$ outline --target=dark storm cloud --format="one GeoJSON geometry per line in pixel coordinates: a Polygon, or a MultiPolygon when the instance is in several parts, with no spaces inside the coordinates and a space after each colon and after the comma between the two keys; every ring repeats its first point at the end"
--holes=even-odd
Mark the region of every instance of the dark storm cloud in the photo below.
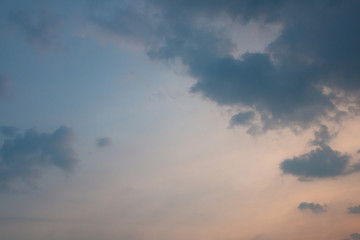
{"type": "Polygon", "coordinates": [[[302,211],[306,211],[308,210],[316,214],[325,212],[327,207],[326,205],[322,205],[315,203],[313,203],[303,202],[299,204],[298,209],[302,211]]]}
{"type": "Polygon", "coordinates": [[[56,33],[60,22],[60,17],[54,13],[49,10],[46,6],[34,4],[37,9],[31,11],[27,9],[15,9],[9,12],[7,19],[7,27],[13,30],[20,32],[28,43],[33,44],[39,47],[47,47],[55,44],[57,37],[56,33]]]}
{"type": "Polygon", "coordinates": [[[52,133],[39,133],[33,129],[28,130],[22,135],[17,135],[14,137],[5,139],[0,151],[0,190],[9,190],[18,179],[26,183],[31,183],[38,178],[50,167],[54,167],[62,170],[66,172],[73,170],[78,161],[78,160],[72,146],[73,133],[71,129],[65,126],[62,126],[52,133]]]}
{"type": "Polygon", "coordinates": [[[280,168],[284,174],[290,174],[299,177],[299,180],[303,179],[320,178],[327,178],[331,177],[344,176],[359,171],[358,164],[349,165],[350,156],[341,153],[337,151],[332,150],[329,146],[323,146],[305,154],[285,160],[280,164],[280,168]]]}
{"type": "Polygon", "coordinates": [[[168,60],[179,59],[188,67],[188,73],[197,80],[191,91],[202,95],[221,105],[242,107],[257,114],[258,118],[245,117],[242,113],[233,117],[230,124],[243,123],[250,128],[256,127],[261,131],[286,127],[295,128],[305,128],[318,123],[323,119],[333,119],[359,108],[360,96],[360,31],[358,27],[360,23],[360,2],[355,0],[343,1],[243,1],[228,0],[220,1],[176,1],[155,0],[146,2],[146,7],[139,8],[133,7],[114,10],[109,14],[92,14],[91,19],[97,26],[113,35],[127,36],[143,43],[152,59],[168,60]],[[244,24],[253,20],[265,23],[275,23],[283,26],[281,33],[262,53],[247,53],[235,58],[230,54],[236,47],[226,33],[211,25],[210,20],[220,19],[224,15],[228,15],[235,24],[244,24]],[[346,104],[348,109],[338,110],[338,104],[346,104]],[[199,21],[205,18],[209,21],[199,21]]]}
{"type": "Polygon", "coordinates": [[[348,209],[348,213],[351,214],[360,214],[360,205],[356,206],[350,207],[348,209]]]}
{"type": "Polygon", "coordinates": [[[350,236],[350,238],[346,238],[343,240],[360,240],[360,234],[358,233],[352,233],[350,236]]]}
{"type": "Polygon", "coordinates": [[[111,145],[111,141],[110,138],[106,137],[100,137],[96,139],[96,146],[102,148],[100,147],[105,147],[111,145]]]}

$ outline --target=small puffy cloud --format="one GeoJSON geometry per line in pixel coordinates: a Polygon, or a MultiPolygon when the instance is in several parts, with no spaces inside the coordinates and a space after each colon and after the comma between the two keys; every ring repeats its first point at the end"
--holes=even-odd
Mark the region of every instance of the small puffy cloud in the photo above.
{"type": "Polygon", "coordinates": [[[360,214],[360,205],[356,206],[350,207],[348,209],[348,213],[351,214],[360,214]]]}
{"type": "Polygon", "coordinates": [[[316,214],[325,212],[327,207],[326,205],[322,205],[315,203],[313,203],[303,202],[299,204],[298,209],[302,211],[311,211],[311,212],[316,214]]]}
{"type": "Polygon", "coordinates": [[[349,238],[345,238],[342,240],[360,240],[360,234],[358,233],[352,233],[349,238]]]}
{"type": "Polygon", "coordinates": [[[280,168],[284,174],[290,174],[298,177],[298,180],[304,182],[308,182],[313,180],[313,178],[328,178],[348,175],[360,171],[360,162],[350,164],[350,155],[341,153],[332,149],[328,144],[336,135],[338,133],[330,133],[328,127],[324,125],[320,125],[319,131],[314,131],[314,139],[310,141],[310,144],[318,147],[316,149],[304,154],[287,159],[280,163],[280,168]]]}
{"type": "Polygon", "coordinates": [[[103,147],[105,147],[111,145],[111,139],[107,137],[100,137],[96,139],[96,146],[100,148],[103,147]]]}
{"type": "Polygon", "coordinates": [[[280,165],[280,167],[284,174],[289,174],[303,178],[322,178],[335,177],[348,174],[347,168],[349,163],[349,156],[333,150],[328,146],[323,146],[312,151],[308,153],[289,159],[284,160],[280,165]]]}
{"type": "Polygon", "coordinates": [[[14,136],[6,138],[0,149],[0,190],[10,190],[14,183],[19,180],[25,183],[32,183],[42,175],[49,167],[54,167],[66,172],[73,170],[78,161],[75,153],[72,147],[73,133],[71,129],[65,126],[58,127],[58,129],[51,133],[39,133],[33,129],[29,129],[23,135],[18,134],[14,136]]]}

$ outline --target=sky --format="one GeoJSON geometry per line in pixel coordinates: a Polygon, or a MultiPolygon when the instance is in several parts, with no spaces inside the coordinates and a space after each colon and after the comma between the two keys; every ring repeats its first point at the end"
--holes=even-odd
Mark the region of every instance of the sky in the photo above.
{"type": "Polygon", "coordinates": [[[257,0],[105,0],[52,1],[40,0],[0,0],[0,224],[1,240],[184,240],[360,240],[360,145],[357,140],[360,133],[360,2],[356,0],[273,1],[257,0]]]}

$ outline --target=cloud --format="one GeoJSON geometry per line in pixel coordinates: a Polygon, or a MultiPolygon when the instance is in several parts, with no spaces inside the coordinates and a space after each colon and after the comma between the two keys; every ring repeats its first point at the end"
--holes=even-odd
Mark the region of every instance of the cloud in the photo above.
{"type": "Polygon", "coordinates": [[[103,147],[110,146],[111,144],[111,139],[107,137],[100,137],[96,139],[96,146],[100,148],[103,147]]]}
{"type": "Polygon", "coordinates": [[[360,234],[358,233],[352,233],[350,236],[350,238],[346,238],[343,240],[360,240],[360,234]]]}
{"type": "Polygon", "coordinates": [[[345,115],[360,107],[360,50],[357,46],[360,39],[358,12],[360,2],[354,0],[346,1],[287,1],[283,0],[273,1],[236,1],[232,0],[216,1],[176,1],[154,0],[145,2],[137,2],[130,6],[115,8],[106,14],[92,13],[90,18],[94,25],[110,35],[135,40],[144,45],[150,58],[168,61],[179,59],[188,67],[188,72],[196,81],[190,91],[194,93],[198,93],[220,105],[242,108],[254,113],[257,117],[245,116],[242,111],[231,119],[230,125],[242,125],[250,129],[257,129],[261,132],[286,127],[295,128],[306,128],[325,119],[339,119],[335,116],[345,115]],[[283,26],[280,35],[262,52],[249,52],[235,58],[232,54],[236,46],[224,28],[219,27],[224,19],[236,25],[244,25],[251,21],[261,24],[277,24],[283,26]],[[345,105],[345,109],[340,110],[339,105],[345,105]]]}
{"type": "Polygon", "coordinates": [[[0,74],[0,97],[4,97],[6,93],[8,86],[9,81],[7,77],[1,73],[0,74]]]}
{"type": "Polygon", "coordinates": [[[103,2],[91,1],[89,8],[89,17],[91,21],[106,33],[110,33],[112,37],[123,39],[127,41],[136,42],[140,43],[149,38],[153,33],[151,17],[151,14],[148,14],[139,10],[134,6],[130,5],[125,8],[118,7],[113,10],[114,6],[107,6],[107,4],[103,2]],[[99,14],[99,10],[104,11],[108,11],[107,17],[103,17],[99,14]]]}
{"type": "Polygon", "coordinates": [[[250,124],[252,120],[253,120],[255,116],[254,112],[249,111],[247,112],[241,112],[237,114],[232,117],[230,123],[231,121],[231,126],[240,125],[246,125],[250,124]]]}
{"type": "Polygon", "coordinates": [[[47,47],[55,45],[57,40],[57,33],[58,28],[61,18],[56,14],[43,5],[37,6],[33,5],[38,8],[33,11],[22,9],[17,9],[12,11],[8,14],[7,23],[7,28],[13,30],[17,31],[23,35],[26,41],[30,44],[40,47],[47,47]]]}
{"type": "Polygon", "coordinates": [[[341,153],[337,151],[332,150],[329,146],[325,145],[305,154],[285,160],[280,164],[280,168],[284,174],[289,174],[297,176],[301,179],[321,178],[325,178],[343,176],[356,172],[360,171],[358,164],[349,165],[350,156],[341,153]]]}
{"type": "Polygon", "coordinates": [[[264,239],[264,234],[262,233],[260,234],[259,234],[250,239],[251,240],[260,240],[264,239]]]}
{"type": "Polygon", "coordinates": [[[336,134],[330,134],[330,133],[327,126],[323,125],[321,125],[319,130],[314,132],[315,139],[314,139],[309,143],[314,146],[326,146],[330,141],[330,140],[336,136],[336,134]]]}
{"type": "Polygon", "coordinates": [[[327,205],[322,205],[315,203],[314,203],[303,202],[299,204],[298,209],[302,211],[305,211],[310,210],[311,212],[316,214],[326,212],[327,205]]]}
{"type": "Polygon", "coordinates": [[[52,133],[38,133],[36,130],[32,129],[27,130],[23,135],[17,135],[6,139],[2,145],[0,151],[0,190],[9,190],[15,183],[18,179],[27,184],[32,184],[37,179],[50,167],[54,167],[66,172],[72,171],[78,162],[76,155],[72,147],[73,133],[71,129],[65,126],[61,126],[52,133]]]}
{"type": "Polygon", "coordinates": [[[360,214],[360,205],[356,206],[350,207],[348,209],[348,213],[351,214],[360,214]]]}
{"type": "Polygon", "coordinates": [[[17,134],[18,128],[11,126],[0,126],[0,133],[6,137],[11,137],[15,136],[16,132],[17,134]]]}

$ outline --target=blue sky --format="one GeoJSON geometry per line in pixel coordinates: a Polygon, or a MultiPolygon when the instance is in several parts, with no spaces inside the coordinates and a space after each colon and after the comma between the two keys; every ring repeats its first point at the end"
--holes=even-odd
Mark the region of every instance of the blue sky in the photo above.
{"type": "Polygon", "coordinates": [[[86,0],[82,1],[0,0],[0,159],[0,231],[4,240],[29,239],[95,239],[113,240],[118,239],[175,240],[179,239],[238,240],[311,239],[360,240],[359,144],[356,140],[360,131],[359,119],[360,99],[359,5],[357,1],[239,1],[230,0],[216,1],[159,0],[111,1],[86,0]]]}

